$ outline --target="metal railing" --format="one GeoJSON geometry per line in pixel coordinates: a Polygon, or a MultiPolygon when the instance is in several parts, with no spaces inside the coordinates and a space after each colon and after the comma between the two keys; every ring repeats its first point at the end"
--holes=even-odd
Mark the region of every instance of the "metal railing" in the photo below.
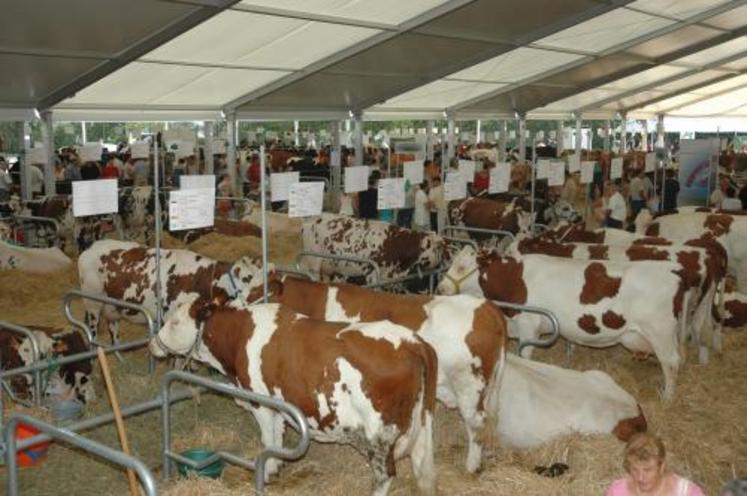
{"type": "Polygon", "coordinates": [[[369,259],[346,255],[340,255],[309,251],[302,251],[296,256],[295,268],[300,271],[304,271],[303,270],[300,264],[301,259],[306,258],[317,258],[347,262],[357,263],[370,266],[373,270],[376,279],[373,283],[375,284],[382,281],[380,268],[377,263],[369,259]]]}
{"type": "Polygon", "coordinates": [[[549,320],[552,330],[549,338],[544,340],[539,339],[535,340],[520,341],[518,347],[518,353],[520,356],[522,351],[525,347],[532,346],[545,348],[553,346],[557,341],[560,335],[560,325],[558,320],[554,313],[546,309],[538,307],[518,304],[494,300],[491,301],[501,309],[509,309],[529,313],[538,314],[543,316],[549,320]]]}
{"type": "Polygon", "coordinates": [[[53,233],[52,236],[53,244],[56,245],[59,237],[60,229],[60,224],[55,218],[26,215],[13,215],[12,217],[24,232],[24,245],[28,247],[46,247],[47,245],[42,246],[38,244],[32,246],[31,243],[30,236],[28,235],[29,231],[25,226],[32,224],[48,224],[52,226],[53,233]]]}
{"type": "Polygon", "coordinates": [[[401,278],[390,280],[380,281],[365,285],[366,288],[373,289],[383,289],[383,288],[416,280],[421,280],[427,277],[429,280],[429,294],[433,295],[436,285],[435,283],[437,275],[438,276],[448,269],[442,266],[425,272],[418,271],[417,273],[408,275],[401,278]]]}
{"type": "MultiPolygon", "coordinates": [[[[115,307],[133,311],[139,313],[144,316],[148,329],[148,340],[152,339],[157,333],[156,323],[148,310],[141,305],[108,297],[106,296],[84,292],[80,290],[70,290],[64,297],[63,306],[66,319],[73,325],[81,329],[85,334],[90,346],[96,345],[103,346],[95,340],[92,330],[86,324],[73,316],[72,311],[72,302],[74,298],[79,298],[97,302],[115,307]]],[[[155,357],[149,354],[149,373],[153,373],[155,369],[155,357]]],[[[116,341],[115,346],[120,344],[116,341]]]]}
{"type": "Polygon", "coordinates": [[[11,416],[2,433],[5,440],[7,473],[6,487],[8,496],[18,496],[18,473],[16,452],[26,449],[38,443],[37,436],[22,440],[16,440],[15,433],[18,424],[22,423],[35,428],[44,433],[46,436],[66,442],[96,456],[103,458],[115,464],[134,470],[140,480],[142,488],[147,496],[155,496],[157,492],[155,480],[152,474],[143,462],[120,451],[115,450],[98,442],[79,435],[67,429],[60,428],[42,421],[27,414],[17,413],[11,416]]]}
{"type": "Polygon", "coordinates": [[[442,228],[442,233],[446,231],[455,231],[478,234],[486,234],[491,235],[498,238],[505,237],[509,237],[513,241],[515,240],[515,236],[512,232],[504,230],[497,230],[482,228],[478,228],[462,226],[447,225],[442,228]]]}
{"type": "Polygon", "coordinates": [[[479,247],[476,241],[470,238],[462,238],[442,235],[441,237],[448,245],[449,243],[454,244],[468,245],[474,248],[476,252],[479,251],[479,247]]]}
{"type": "MultiPolygon", "coordinates": [[[[4,321],[0,321],[0,331],[3,330],[18,334],[28,339],[31,344],[32,363],[38,363],[40,358],[40,347],[37,339],[32,330],[25,327],[4,321]]],[[[41,370],[32,371],[33,381],[33,398],[31,402],[25,400],[17,397],[12,390],[12,387],[6,383],[5,379],[0,379],[3,382],[2,387],[6,389],[10,397],[15,401],[28,406],[41,406],[42,387],[41,370]]],[[[2,401],[0,397],[0,407],[2,407],[2,401]]],[[[0,410],[0,425],[2,419],[0,410]]],[[[0,357],[4,359],[7,357],[0,357]]]]}
{"type": "Polygon", "coordinates": [[[255,489],[257,495],[264,495],[265,475],[265,465],[270,458],[292,461],[301,458],[306,452],[310,443],[309,426],[303,413],[295,406],[287,402],[259,394],[228,384],[220,383],[198,376],[181,371],[170,371],[161,379],[162,423],[163,472],[164,481],[171,477],[173,460],[198,470],[207,466],[219,459],[255,471],[255,489]],[[176,381],[197,385],[227,395],[239,400],[255,403],[279,412],[300,435],[297,445],[292,448],[277,446],[266,447],[254,460],[246,460],[229,452],[219,451],[210,457],[199,462],[191,460],[171,451],[170,410],[170,385],[176,381]]]}
{"type": "Polygon", "coordinates": [[[304,278],[313,281],[315,280],[313,276],[306,271],[298,269],[298,268],[282,266],[275,266],[275,271],[280,274],[291,275],[304,278]]]}

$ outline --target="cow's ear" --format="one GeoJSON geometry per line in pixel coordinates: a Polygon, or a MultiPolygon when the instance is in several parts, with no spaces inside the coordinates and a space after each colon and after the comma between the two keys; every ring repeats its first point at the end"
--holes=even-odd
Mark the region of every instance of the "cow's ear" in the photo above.
{"type": "Polygon", "coordinates": [[[218,306],[211,302],[203,306],[198,310],[196,319],[198,323],[205,322],[213,315],[214,311],[218,306]]]}

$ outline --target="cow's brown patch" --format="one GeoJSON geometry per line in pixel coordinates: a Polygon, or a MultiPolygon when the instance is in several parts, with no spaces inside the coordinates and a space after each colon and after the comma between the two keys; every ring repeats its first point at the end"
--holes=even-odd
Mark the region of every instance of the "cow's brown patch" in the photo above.
{"type": "MultiPolygon", "coordinates": [[[[528,291],[523,278],[523,263],[511,257],[503,257],[493,253],[481,252],[478,256],[477,261],[480,273],[479,282],[484,295],[489,299],[519,304],[527,303],[528,291]]],[[[502,309],[506,316],[512,317],[520,312],[510,309],[502,309]]]]}
{"type": "Polygon", "coordinates": [[[166,303],[171,304],[182,293],[191,293],[195,292],[204,298],[211,298],[219,295],[227,295],[222,288],[216,287],[217,280],[225,274],[231,268],[231,264],[224,262],[214,262],[215,263],[195,269],[192,273],[177,275],[171,274],[165,282],[166,292],[165,299],[166,303]]]}
{"type": "Polygon", "coordinates": [[[707,207],[697,207],[695,210],[695,212],[702,213],[706,212],[710,213],[711,212],[711,208],[707,207]]]}
{"type": "Polygon", "coordinates": [[[584,314],[579,318],[577,322],[580,328],[584,331],[590,334],[594,335],[600,333],[600,329],[596,323],[596,318],[592,315],[588,314],[584,314]]]}
{"type": "Polygon", "coordinates": [[[608,275],[606,266],[598,262],[593,262],[588,265],[584,272],[584,284],[580,296],[580,304],[595,304],[605,298],[612,298],[618,293],[621,283],[621,278],[617,277],[612,277],[608,275]]]}
{"type": "Polygon", "coordinates": [[[540,238],[525,238],[518,242],[518,249],[520,253],[531,254],[539,254],[567,258],[572,258],[573,252],[576,246],[575,244],[561,243],[551,241],[547,241],[540,238]]]}
{"type": "Polygon", "coordinates": [[[636,245],[631,245],[625,252],[629,260],[633,261],[648,260],[669,260],[670,256],[669,252],[664,250],[658,249],[652,246],[636,245]]]}
{"type": "Polygon", "coordinates": [[[416,263],[421,256],[421,250],[420,248],[423,238],[432,234],[424,233],[400,228],[396,226],[389,226],[385,235],[385,238],[380,248],[372,254],[371,259],[377,263],[380,267],[395,267],[400,270],[408,270],[416,263]]]}
{"type": "Polygon", "coordinates": [[[640,405],[638,405],[639,415],[635,417],[624,419],[618,422],[612,433],[619,439],[624,442],[627,442],[633,434],[647,431],[647,422],[640,405]]]}
{"type": "Polygon", "coordinates": [[[622,315],[618,314],[611,310],[607,310],[602,316],[602,322],[605,327],[612,329],[620,329],[625,325],[626,321],[622,315]]]}
{"type": "Polygon", "coordinates": [[[684,304],[684,297],[687,291],[691,288],[698,287],[701,281],[699,270],[699,253],[695,252],[690,252],[680,251],[677,255],[677,261],[681,268],[672,272],[679,277],[678,287],[673,298],[673,312],[675,319],[682,315],[684,304]]]}
{"type": "Polygon", "coordinates": [[[589,257],[590,259],[597,260],[607,260],[609,257],[608,253],[609,251],[609,246],[602,244],[590,244],[587,246],[589,257]]]}
{"type": "Polygon", "coordinates": [[[582,226],[574,225],[568,225],[552,231],[547,231],[539,237],[551,239],[561,242],[566,242],[591,243],[595,244],[604,243],[606,234],[604,230],[596,231],[587,231],[582,226]]]}
{"type": "MultiPolygon", "coordinates": [[[[505,230],[516,234],[518,230],[518,213],[524,210],[514,202],[505,202],[482,198],[473,197],[458,203],[452,202],[449,209],[452,223],[473,227],[489,229],[505,230]]],[[[469,235],[479,240],[489,238],[490,234],[473,233],[469,235]]]]}
{"type": "Polygon", "coordinates": [[[729,300],[727,296],[724,306],[728,316],[723,322],[724,325],[729,327],[736,328],[747,325],[747,302],[744,302],[734,299],[729,300]]]}
{"type": "Polygon", "coordinates": [[[658,222],[654,222],[647,227],[645,231],[645,235],[648,236],[658,237],[660,234],[660,226],[658,222]]]}
{"type": "Polygon", "coordinates": [[[719,214],[713,214],[706,216],[703,226],[712,233],[715,237],[719,237],[730,232],[730,227],[734,220],[731,215],[719,214]]]}
{"type": "Polygon", "coordinates": [[[659,237],[644,237],[642,238],[636,239],[631,243],[634,245],[657,245],[668,246],[673,244],[672,241],[659,237]]]}
{"type": "Polygon", "coordinates": [[[503,354],[506,347],[507,333],[506,321],[501,312],[491,302],[485,302],[475,310],[472,321],[472,330],[467,334],[465,341],[472,356],[479,359],[479,365],[472,364],[473,373],[480,376],[483,380],[486,386],[481,392],[478,407],[478,411],[483,411],[485,398],[497,364],[498,357],[503,354]]]}

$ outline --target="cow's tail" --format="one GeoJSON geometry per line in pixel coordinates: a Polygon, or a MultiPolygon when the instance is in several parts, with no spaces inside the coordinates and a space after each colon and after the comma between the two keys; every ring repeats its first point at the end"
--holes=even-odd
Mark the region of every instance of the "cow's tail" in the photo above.
{"type": "Polygon", "coordinates": [[[425,342],[421,340],[421,359],[423,366],[421,371],[422,377],[421,395],[422,399],[422,407],[420,412],[413,412],[413,423],[418,425],[411,426],[416,431],[410,454],[413,472],[420,492],[427,495],[435,495],[437,484],[434,457],[434,442],[433,421],[436,404],[436,394],[438,367],[438,362],[435,350],[425,342]]]}

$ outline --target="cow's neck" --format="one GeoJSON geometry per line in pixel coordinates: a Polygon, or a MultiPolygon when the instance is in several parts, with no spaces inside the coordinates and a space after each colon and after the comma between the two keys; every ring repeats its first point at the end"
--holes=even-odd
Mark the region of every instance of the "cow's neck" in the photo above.
{"type": "Polygon", "coordinates": [[[224,308],[218,310],[203,324],[202,341],[199,351],[198,358],[214,367],[233,380],[237,378],[242,385],[248,386],[248,370],[245,364],[246,360],[246,345],[252,334],[253,324],[250,314],[246,311],[224,308]]]}
{"type": "Polygon", "coordinates": [[[315,319],[325,319],[325,310],[327,303],[328,285],[298,278],[287,277],[283,282],[273,300],[286,306],[299,313],[315,319]]]}

